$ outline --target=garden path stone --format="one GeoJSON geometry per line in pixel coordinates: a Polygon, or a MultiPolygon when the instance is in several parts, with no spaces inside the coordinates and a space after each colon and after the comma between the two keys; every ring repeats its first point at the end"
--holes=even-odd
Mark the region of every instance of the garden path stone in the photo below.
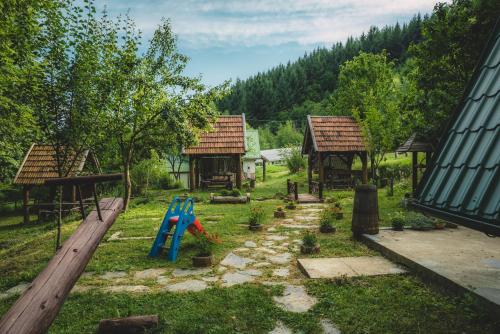
{"type": "Polygon", "coordinates": [[[163,276],[158,276],[156,280],[157,283],[161,285],[165,285],[170,283],[171,279],[169,277],[163,276]]]}
{"type": "Polygon", "coordinates": [[[223,266],[219,266],[217,270],[218,273],[222,273],[226,271],[227,269],[227,268],[223,266]]]}
{"type": "Polygon", "coordinates": [[[287,252],[288,253],[282,253],[277,255],[271,256],[267,256],[267,259],[271,262],[277,264],[285,264],[291,261],[291,254],[287,252]]]}
{"type": "Polygon", "coordinates": [[[380,256],[361,256],[359,257],[318,258],[305,258],[297,260],[299,268],[310,278],[333,278],[341,276],[353,277],[356,276],[370,276],[390,274],[398,274],[406,272],[406,270],[390,261],[380,256]]]}
{"type": "Polygon", "coordinates": [[[272,241],[282,241],[288,239],[288,237],[286,236],[270,235],[269,235],[265,237],[267,238],[265,239],[272,241]]]}
{"type": "Polygon", "coordinates": [[[262,276],[262,271],[255,269],[245,269],[247,270],[240,271],[238,272],[245,275],[254,276],[262,276]]]}
{"type": "Polygon", "coordinates": [[[278,230],[274,227],[271,227],[266,230],[269,232],[274,232],[278,230]]]}
{"type": "Polygon", "coordinates": [[[243,257],[241,257],[231,252],[220,262],[221,265],[228,266],[240,269],[244,269],[245,268],[247,264],[255,262],[255,260],[243,257]]]}
{"type": "Polygon", "coordinates": [[[256,248],[257,246],[257,244],[255,242],[251,241],[245,241],[244,246],[248,248],[256,248]]]}
{"type": "Polygon", "coordinates": [[[11,288],[10,288],[3,293],[0,294],[0,300],[5,299],[14,295],[23,293],[23,292],[29,287],[30,283],[21,283],[11,288]]]}
{"type": "Polygon", "coordinates": [[[288,277],[290,273],[288,268],[276,268],[278,269],[274,269],[272,274],[273,276],[282,277],[288,277]]]}
{"type": "Polygon", "coordinates": [[[172,276],[175,277],[183,277],[187,276],[202,275],[210,272],[213,270],[210,268],[196,268],[194,269],[176,269],[172,272],[172,276]]]}
{"type": "Polygon", "coordinates": [[[212,276],[208,277],[202,277],[202,280],[206,282],[214,282],[218,281],[219,278],[216,276],[212,276]]]}
{"type": "Polygon", "coordinates": [[[139,293],[143,293],[150,292],[150,288],[146,286],[142,285],[120,285],[116,286],[110,286],[104,289],[105,291],[112,292],[124,292],[139,293]]]}
{"type": "Polygon", "coordinates": [[[247,252],[251,249],[244,247],[241,247],[234,249],[233,252],[247,252]]]}
{"type": "Polygon", "coordinates": [[[321,328],[322,326],[323,332],[325,334],[341,334],[341,331],[337,328],[335,326],[330,320],[326,319],[321,319],[320,322],[321,328]]]}
{"type": "Polygon", "coordinates": [[[287,223],[293,223],[294,221],[294,219],[292,218],[286,218],[288,219],[283,219],[282,222],[287,223]]]}
{"type": "Polygon", "coordinates": [[[255,268],[259,268],[264,267],[271,266],[272,264],[268,262],[260,262],[258,263],[257,263],[253,265],[255,268]]]}
{"type": "Polygon", "coordinates": [[[270,330],[269,334],[293,334],[292,330],[280,321],[277,321],[276,324],[275,328],[271,331],[270,330]]]}
{"type": "Polygon", "coordinates": [[[230,287],[234,285],[241,284],[254,281],[254,277],[250,275],[244,274],[240,272],[234,272],[230,273],[225,273],[222,277],[223,284],[221,285],[224,287],[230,287]]]}
{"type": "Polygon", "coordinates": [[[160,268],[156,268],[158,269],[148,269],[141,271],[139,271],[134,274],[134,278],[138,280],[143,279],[155,279],[161,275],[166,272],[166,269],[160,268]]]}
{"type": "Polygon", "coordinates": [[[294,229],[310,229],[315,228],[317,227],[316,223],[315,225],[311,225],[295,224],[282,224],[281,226],[285,228],[294,229]]]}
{"type": "Polygon", "coordinates": [[[273,241],[264,241],[263,243],[262,241],[262,246],[268,247],[273,245],[276,243],[273,241]]]}
{"type": "Polygon", "coordinates": [[[72,288],[71,293],[85,293],[89,291],[95,287],[89,286],[80,285],[76,285],[72,288]]]}
{"type": "Polygon", "coordinates": [[[105,272],[102,276],[101,274],[100,278],[109,280],[118,278],[122,278],[127,276],[127,273],[123,271],[117,271],[115,272],[105,272]]]}
{"type": "Polygon", "coordinates": [[[277,305],[283,309],[290,312],[301,313],[306,312],[310,309],[317,303],[317,299],[307,294],[307,292],[304,286],[300,286],[290,285],[286,284],[285,287],[284,296],[274,296],[273,298],[277,305]]]}
{"type": "Polygon", "coordinates": [[[182,282],[169,285],[168,284],[165,288],[166,290],[172,292],[185,292],[189,291],[196,292],[204,290],[208,287],[206,282],[205,282],[201,280],[196,280],[192,279],[194,280],[189,280],[182,282]]]}
{"type": "MultiPolygon", "coordinates": [[[[260,252],[273,255],[278,253],[272,249],[264,247],[257,247],[259,248],[255,248],[256,253],[257,252],[260,252]]],[[[269,246],[272,247],[276,247],[274,246],[269,246]]]]}
{"type": "Polygon", "coordinates": [[[119,231],[114,233],[107,239],[108,243],[110,241],[119,240],[119,237],[122,233],[122,231],[119,231]]]}

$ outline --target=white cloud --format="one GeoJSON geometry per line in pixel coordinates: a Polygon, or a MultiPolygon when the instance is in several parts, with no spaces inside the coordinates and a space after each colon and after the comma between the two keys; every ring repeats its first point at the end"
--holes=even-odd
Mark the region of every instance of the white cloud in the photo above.
{"type": "Polygon", "coordinates": [[[201,0],[169,1],[130,1],[108,0],[102,2],[114,13],[123,11],[130,7],[131,16],[136,20],[138,26],[147,36],[153,31],[162,17],[171,18],[174,30],[182,42],[193,48],[202,48],[212,46],[222,46],[239,45],[243,46],[266,45],[274,45],[286,43],[298,43],[304,45],[326,45],[345,40],[348,36],[360,34],[372,25],[382,26],[399,18],[407,18],[416,13],[430,13],[436,0],[411,0],[407,1],[381,0],[360,0],[356,1],[338,0],[267,1],[235,0],[222,1],[217,0],[205,1],[201,0]]]}

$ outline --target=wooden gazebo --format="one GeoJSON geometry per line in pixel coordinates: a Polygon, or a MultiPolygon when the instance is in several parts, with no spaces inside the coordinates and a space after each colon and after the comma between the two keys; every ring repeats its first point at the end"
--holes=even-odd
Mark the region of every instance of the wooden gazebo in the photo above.
{"type": "Polygon", "coordinates": [[[368,182],[367,165],[367,153],[360,128],[354,118],[347,116],[307,116],[307,124],[304,137],[302,149],[302,154],[308,154],[308,180],[310,189],[314,186],[313,177],[313,173],[317,172],[319,182],[330,188],[346,188],[354,186],[354,177],[359,176],[364,184],[368,182]],[[362,162],[362,171],[357,172],[352,170],[353,161],[356,155],[359,156],[362,162]]]}
{"type": "Polygon", "coordinates": [[[433,145],[419,137],[415,132],[406,140],[406,142],[396,149],[396,153],[405,153],[412,152],[412,195],[415,196],[416,191],[418,183],[418,170],[423,169],[428,167],[430,163],[432,153],[434,150],[433,145]],[[425,153],[426,161],[425,165],[419,164],[418,159],[418,155],[419,151],[425,153]]]}
{"type": "MultiPolygon", "coordinates": [[[[16,174],[15,178],[13,182],[14,184],[23,186],[23,197],[24,223],[29,223],[29,211],[30,191],[33,187],[44,185],[45,181],[51,179],[59,178],[57,156],[53,146],[45,144],[32,144],[16,174]]],[[[61,168],[65,170],[65,177],[71,177],[79,175],[86,171],[100,173],[100,168],[98,160],[90,150],[84,150],[77,156],[67,152],[65,161],[59,163],[65,166],[61,168]]],[[[72,187],[66,188],[63,191],[63,197],[72,203],[76,203],[76,188],[72,187]]],[[[52,198],[56,194],[52,192],[50,202],[52,198]]]]}
{"type": "Polygon", "coordinates": [[[245,153],[245,114],[240,115],[228,116],[221,116],[215,124],[213,130],[202,134],[199,139],[199,143],[195,146],[189,147],[184,149],[184,154],[189,157],[189,179],[190,189],[194,190],[200,187],[205,188],[212,186],[224,186],[229,189],[235,184],[237,188],[241,188],[242,174],[242,157],[245,153]]]}

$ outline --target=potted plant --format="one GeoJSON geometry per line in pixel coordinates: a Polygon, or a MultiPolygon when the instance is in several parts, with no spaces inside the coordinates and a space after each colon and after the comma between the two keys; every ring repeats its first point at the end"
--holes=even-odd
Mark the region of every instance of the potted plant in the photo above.
{"type": "Polygon", "coordinates": [[[318,253],[320,251],[320,247],[317,243],[317,239],[316,235],[308,231],[307,231],[302,240],[301,251],[304,254],[318,253]]]}
{"type": "Polygon", "coordinates": [[[274,210],[274,217],[277,218],[285,218],[286,214],[284,210],[283,212],[283,208],[282,206],[278,206],[276,210],[275,212],[274,210]]]}
{"type": "Polygon", "coordinates": [[[434,227],[435,229],[439,229],[440,230],[445,228],[447,223],[445,221],[441,220],[435,220],[434,223],[434,227]]]}
{"type": "Polygon", "coordinates": [[[319,228],[320,232],[325,233],[334,233],[336,230],[332,223],[333,217],[331,212],[327,210],[323,210],[321,218],[320,221],[320,226],[319,228]]]}
{"type": "Polygon", "coordinates": [[[336,202],[338,203],[335,203],[333,208],[332,210],[335,215],[335,218],[338,220],[343,219],[343,211],[340,205],[340,203],[336,202]]]}
{"type": "Polygon", "coordinates": [[[294,201],[290,201],[286,206],[286,209],[290,210],[294,210],[296,209],[296,205],[294,201]]]}
{"type": "Polygon", "coordinates": [[[252,231],[260,231],[263,229],[262,222],[263,222],[265,217],[265,213],[263,209],[260,207],[256,206],[251,208],[249,222],[249,229],[252,231]]]}
{"type": "Polygon", "coordinates": [[[410,217],[410,224],[412,229],[422,231],[426,231],[434,229],[434,225],[432,219],[429,218],[421,214],[414,214],[414,215],[410,217]]]}
{"type": "Polygon", "coordinates": [[[200,232],[196,234],[196,246],[197,250],[196,255],[192,257],[192,262],[194,267],[207,267],[212,265],[213,261],[213,252],[214,242],[204,233],[200,232]]]}
{"type": "Polygon", "coordinates": [[[392,229],[396,231],[403,231],[405,223],[405,217],[402,212],[397,212],[391,219],[392,229]]]}

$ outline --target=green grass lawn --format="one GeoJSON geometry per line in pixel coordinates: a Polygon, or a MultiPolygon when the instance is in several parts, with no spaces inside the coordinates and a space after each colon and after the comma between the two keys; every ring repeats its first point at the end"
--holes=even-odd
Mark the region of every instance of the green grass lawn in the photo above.
{"type": "MultiPolygon", "coordinates": [[[[489,318],[483,308],[473,296],[452,296],[410,274],[335,280],[308,280],[297,271],[292,278],[294,284],[305,284],[309,294],[318,298],[318,303],[308,312],[301,314],[286,312],[274,304],[272,297],[282,294],[283,286],[269,286],[251,283],[227,288],[216,287],[199,292],[173,293],[154,290],[150,293],[135,294],[127,293],[111,293],[95,290],[70,295],[50,331],[54,333],[93,333],[100,319],[142,314],[159,314],[161,325],[157,332],[164,333],[265,333],[273,329],[278,319],[297,332],[320,333],[319,319],[329,319],[345,333],[499,333],[500,320],[489,318]]],[[[118,217],[85,270],[101,274],[107,271],[121,271],[132,272],[150,268],[190,268],[195,239],[189,234],[185,235],[177,263],[171,263],[162,258],[147,258],[153,240],[130,240],[106,241],[114,232],[121,232],[121,237],[154,237],[170,200],[185,191],[164,191],[154,190],[146,197],[135,198],[129,210],[118,217]]],[[[219,236],[223,242],[216,247],[215,256],[217,261],[254,235],[246,228],[251,205],[263,206],[268,218],[265,224],[273,224],[272,211],[284,202],[276,195],[286,193],[286,178],[299,182],[301,189],[307,190],[305,173],[290,176],[284,167],[269,165],[266,183],[258,182],[252,193],[252,204],[216,205],[208,203],[209,193],[198,191],[193,194],[197,199],[195,212],[208,232],[219,236]]],[[[54,252],[55,233],[53,223],[33,224],[29,226],[20,225],[21,216],[10,215],[0,218],[0,293],[20,283],[31,281],[47,263],[54,252]]],[[[318,235],[322,252],[311,257],[379,255],[351,237],[350,229],[353,195],[353,191],[325,191],[326,197],[335,197],[344,207],[344,219],[336,221],[337,231],[334,235],[318,235]]],[[[395,194],[390,198],[383,189],[379,191],[381,226],[389,226],[389,214],[400,210],[400,199],[409,189],[407,181],[395,186],[395,194]]],[[[92,276],[81,278],[78,283],[100,287],[109,283],[92,276]]],[[[79,221],[69,219],[63,226],[63,234],[66,239],[78,227],[79,221]]],[[[0,314],[5,313],[17,297],[0,300],[0,314]]],[[[145,281],[141,284],[154,286],[154,282],[145,281]]]]}

